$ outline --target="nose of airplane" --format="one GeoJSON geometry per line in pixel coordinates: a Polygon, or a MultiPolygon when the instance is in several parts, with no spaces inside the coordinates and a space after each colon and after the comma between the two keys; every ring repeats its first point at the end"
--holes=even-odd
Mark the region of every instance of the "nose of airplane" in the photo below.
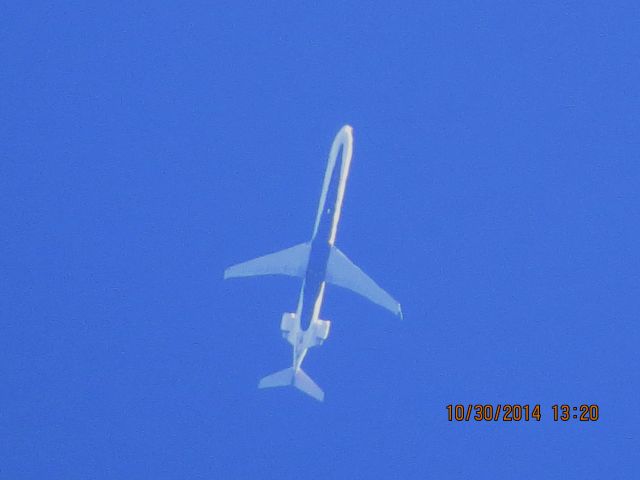
{"type": "Polygon", "coordinates": [[[337,136],[340,137],[353,139],[353,127],[347,124],[343,126],[337,136]]]}

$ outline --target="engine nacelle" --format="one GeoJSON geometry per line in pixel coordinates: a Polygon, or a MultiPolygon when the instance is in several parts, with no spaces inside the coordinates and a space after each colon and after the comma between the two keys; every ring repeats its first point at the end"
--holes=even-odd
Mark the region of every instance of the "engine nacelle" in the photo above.
{"type": "Polygon", "coordinates": [[[282,332],[289,332],[295,328],[296,320],[296,314],[294,313],[284,313],[281,320],[281,325],[280,327],[282,332]]]}
{"type": "Polygon", "coordinates": [[[293,338],[292,333],[296,329],[297,323],[296,313],[284,313],[281,320],[281,326],[280,326],[283,338],[285,338],[291,345],[295,344],[295,338],[293,338]]]}
{"type": "Polygon", "coordinates": [[[321,345],[328,337],[330,329],[331,321],[318,319],[312,323],[311,329],[312,329],[312,346],[317,346],[321,345]]]}

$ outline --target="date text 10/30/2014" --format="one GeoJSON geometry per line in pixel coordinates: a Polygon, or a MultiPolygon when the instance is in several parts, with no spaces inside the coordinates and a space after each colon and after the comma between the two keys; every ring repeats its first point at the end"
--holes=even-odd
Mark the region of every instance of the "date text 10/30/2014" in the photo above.
{"type": "MultiPolygon", "coordinates": [[[[483,422],[496,422],[541,421],[544,415],[540,404],[448,404],[446,408],[448,421],[467,422],[472,421],[483,422]]],[[[571,421],[586,422],[594,422],[599,420],[599,406],[595,404],[579,404],[575,405],[565,404],[553,404],[550,409],[551,417],[554,421],[567,422],[571,421]]]]}

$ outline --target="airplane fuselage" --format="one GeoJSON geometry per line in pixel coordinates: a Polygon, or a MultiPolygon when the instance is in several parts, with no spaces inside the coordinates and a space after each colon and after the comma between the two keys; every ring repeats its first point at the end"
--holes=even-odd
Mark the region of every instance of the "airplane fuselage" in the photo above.
{"type": "Polygon", "coordinates": [[[224,270],[224,279],[267,275],[285,275],[301,279],[302,283],[296,312],[286,312],[281,316],[280,330],[283,337],[292,347],[293,357],[291,366],[261,378],[258,384],[259,389],[292,386],[319,401],[324,401],[324,391],[302,370],[301,365],[309,349],[323,344],[329,335],[331,321],[319,318],[327,283],[350,290],[402,318],[401,305],[355,264],[335,245],[337,230],[353,151],[353,130],[347,124],[337,134],[332,144],[323,181],[320,199],[311,239],[288,248],[233,265],[224,270]]]}
{"type": "Polygon", "coordinates": [[[345,188],[351,160],[353,139],[351,127],[347,126],[342,128],[335,138],[331,149],[323,183],[322,191],[310,245],[309,258],[305,275],[301,289],[296,314],[298,330],[293,348],[293,364],[296,369],[300,368],[301,363],[313,341],[314,329],[314,322],[318,322],[326,285],[325,278],[331,248],[335,242],[345,188]]]}

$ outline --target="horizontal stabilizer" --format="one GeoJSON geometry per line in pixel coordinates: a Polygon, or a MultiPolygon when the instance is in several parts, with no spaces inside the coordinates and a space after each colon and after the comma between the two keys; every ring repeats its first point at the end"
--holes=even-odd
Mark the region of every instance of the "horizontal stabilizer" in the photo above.
{"type": "Polygon", "coordinates": [[[310,246],[308,243],[302,243],[281,251],[259,257],[227,268],[224,273],[224,278],[243,277],[265,275],[285,275],[297,277],[304,277],[306,270],[308,261],[310,246]]]}
{"type": "Polygon", "coordinates": [[[290,367],[277,372],[265,377],[261,379],[259,383],[258,388],[268,388],[286,386],[293,384],[294,371],[293,367],[290,367]]]}
{"type": "Polygon", "coordinates": [[[327,267],[326,278],[327,282],[350,290],[387,309],[402,318],[402,311],[399,303],[358,267],[342,252],[337,247],[332,246],[327,267]]]}
{"type": "Polygon", "coordinates": [[[293,367],[290,367],[270,375],[260,380],[258,388],[267,388],[287,386],[292,385],[301,391],[321,402],[324,400],[324,393],[302,369],[295,370],[293,367]]]}
{"type": "Polygon", "coordinates": [[[324,400],[324,393],[302,369],[298,369],[295,375],[294,385],[300,390],[321,402],[324,400]]]}

